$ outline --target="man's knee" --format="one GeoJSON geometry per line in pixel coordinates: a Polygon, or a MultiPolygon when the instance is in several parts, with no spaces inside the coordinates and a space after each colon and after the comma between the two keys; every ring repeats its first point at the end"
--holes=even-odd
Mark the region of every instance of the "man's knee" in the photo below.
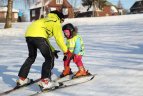
{"type": "Polygon", "coordinates": [[[32,56],[34,57],[28,57],[28,60],[33,63],[35,62],[36,57],[32,56]]]}

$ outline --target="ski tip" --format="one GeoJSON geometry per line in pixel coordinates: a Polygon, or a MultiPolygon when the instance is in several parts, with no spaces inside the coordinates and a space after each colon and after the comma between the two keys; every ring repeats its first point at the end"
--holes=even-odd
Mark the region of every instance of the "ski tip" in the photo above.
{"type": "Polygon", "coordinates": [[[92,75],[91,79],[90,80],[94,79],[95,75],[92,75]]]}
{"type": "Polygon", "coordinates": [[[94,79],[97,74],[91,74],[91,76],[92,76],[90,80],[94,79]]]}

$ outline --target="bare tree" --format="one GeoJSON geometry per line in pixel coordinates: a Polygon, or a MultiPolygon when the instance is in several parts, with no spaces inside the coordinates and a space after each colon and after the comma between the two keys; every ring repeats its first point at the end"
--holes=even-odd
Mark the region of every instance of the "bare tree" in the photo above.
{"type": "Polygon", "coordinates": [[[82,0],[82,5],[84,6],[88,6],[87,11],[93,6],[93,13],[92,11],[93,15],[94,16],[98,16],[98,11],[95,10],[99,8],[101,9],[107,4],[104,4],[108,1],[106,0],[82,0]]]}
{"type": "Polygon", "coordinates": [[[98,12],[96,11],[97,5],[97,1],[95,0],[92,1],[93,8],[93,12],[92,13],[93,17],[98,16],[98,12]]]}
{"type": "Polygon", "coordinates": [[[82,5],[84,6],[88,6],[87,11],[89,11],[90,7],[91,9],[92,3],[93,0],[82,0],[82,5]]]}
{"type": "Polygon", "coordinates": [[[12,12],[13,4],[13,0],[8,0],[7,12],[5,25],[4,28],[11,28],[12,26],[12,12]]]}
{"type": "Polygon", "coordinates": [[[7,0],[0,0],[1,4],[0,2],[0,7],[4,7],[7,0]]]}
{"type": "Polygon", "coordinates": [[[29,8],[31,4],[31,2],[33,0],[27,0],[27,4],[29,8]]]}
{"type": "Polygon", "coordinates": [[[94,16],[92,17],[98,16],[98,11],[97,13],[96,9],[98,6],[97,5],[99,0],[82,0],[82,5],[84,6],[88,6],[87,11],[93,6],[92,16],[94,16]]]}

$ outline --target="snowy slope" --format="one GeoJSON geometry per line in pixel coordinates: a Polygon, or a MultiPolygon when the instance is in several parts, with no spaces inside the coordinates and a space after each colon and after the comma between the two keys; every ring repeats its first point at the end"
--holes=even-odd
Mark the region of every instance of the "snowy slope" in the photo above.
{"type": "MultiPolygon", "coordinates": [[[[39,96],[99,96],[143,96],[143,83],[142,85],[143,77],[143,14],[136,15],[131,15],[119,16],[107,17],[85,18],[67,19],[64,23],[71,22],[76,25],[79,29],[79,33],[83,38],[85,44],[86,52],[85,56],[83,57],[83,61],[87,69],[92,73],[98,74],[94,80],[80,85],[68,88],[62,89],[52,92],[46,94],[42,94],[39,96]]],[[[13,28],[7,29],[2,29],[4,24],[0,23],[0,93],[9,89],[15,86],[15,80],[16,82],[18,72],[22,64],[27,56],[27,47],[25,42],[24,33],[27,26],[31,23],[17,23],[13,24],[13,28]]],[[[40,77],[41,65],[44,60],[40,54],[38,54],[37,58],[31,69],[30,73],[28,77],[35,79],[40,77]]],[[[63,69],[63,64],[62,60],[63,56],[62,52],[59,53],[59,59],[55,61],[55,66],[53,70],[54,76],[53,74],[53,79],[61,73],[63,69]]],[[[22,89],[22,90],[13,93],[7,96],[28,96],[28,94],[34,93],[39,88],[35,86],[30,86],[32,87],[22,89]]],[[[76,65],[72,62],[71,67],[73,71],[76,71],[77,69],[76,65]]],[[[53,46],[59,49],[56,44],[53,37],[50,41],[53,42],[53,46]]]]}

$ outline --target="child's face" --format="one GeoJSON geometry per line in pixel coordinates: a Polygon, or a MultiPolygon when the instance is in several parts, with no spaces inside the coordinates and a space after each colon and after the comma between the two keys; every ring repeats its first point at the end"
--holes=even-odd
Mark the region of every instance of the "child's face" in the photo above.
{"type": "Polygon", "coordinates": [[[67,38],[70,38],[70,34],[71,35],[69,30],[64,30],[64,33],[67,38]]]}

